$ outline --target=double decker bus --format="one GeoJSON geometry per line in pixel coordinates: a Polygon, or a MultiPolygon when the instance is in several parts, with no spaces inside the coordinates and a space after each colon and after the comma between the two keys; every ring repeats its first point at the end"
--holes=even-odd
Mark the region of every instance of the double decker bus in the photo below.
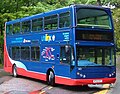
{"type": "Polygon", "coordinates": [[[6,22],[5,28],[6,28],[4,43],[4,71],[12,73],[15,77],[18,75],[39,79],[48,82],[48,84],[53,85],[56,83],[58,84],[71,85],[77,85],[100,84],[108,84],[115,83],[116,77],[116,62],[115,49],[114,34],[114,30],[111,12],[109,8],[104,8],[99,6],[83,5],[79,5],[71,5],[70,6],[58,9],[43,13],[38,14],[23,18],[14,20],[12,21],[6,22]]]}

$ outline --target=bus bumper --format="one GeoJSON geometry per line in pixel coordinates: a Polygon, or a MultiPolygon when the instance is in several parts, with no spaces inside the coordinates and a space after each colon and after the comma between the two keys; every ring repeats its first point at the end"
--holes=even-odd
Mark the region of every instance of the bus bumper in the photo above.
{"type": "Polygon", "coordinates": [[[116,79],[117,78],[104,78],[90,79],[73,79],[67,78],[55,77],[55,81],[56,83],[68,85],[73,86],[82,85],[95,84],[108,84],[115,83],[116,79]]]}

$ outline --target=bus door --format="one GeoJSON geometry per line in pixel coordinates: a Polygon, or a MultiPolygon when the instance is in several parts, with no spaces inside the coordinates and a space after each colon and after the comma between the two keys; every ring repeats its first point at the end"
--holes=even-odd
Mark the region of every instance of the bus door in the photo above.
{"type": "Polygon", "coordinates": [[[57,74],[61,76],[70,77],[70,71],[71,57],[72,57],[71,54],[71,46],[67,45],[63,45],[65,46],[61,46],[60,49],[60,60],[59,58],[60,62],[59,60],[59,65],[57,69],[57,71],[58,69],[57,74]]]}

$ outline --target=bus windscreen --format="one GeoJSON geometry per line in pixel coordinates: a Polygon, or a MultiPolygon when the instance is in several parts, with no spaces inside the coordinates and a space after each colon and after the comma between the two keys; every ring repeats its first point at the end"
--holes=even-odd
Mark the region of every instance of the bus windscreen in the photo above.
{"type": "Polygon", "coordinates": [[[115,65],[114,58],[115,60],[114,49],[112,47],[108,47],[104,48],[100,47],[102,48],[98,47],[83,47],[77,46],[77,66],[105,66],[103,65],[107,66],[111,66],[115,65]]]}

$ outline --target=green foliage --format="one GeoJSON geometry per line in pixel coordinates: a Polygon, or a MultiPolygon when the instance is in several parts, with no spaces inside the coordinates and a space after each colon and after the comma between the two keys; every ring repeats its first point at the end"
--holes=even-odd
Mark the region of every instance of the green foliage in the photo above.
{"type": "Polygon", "coordinates": [[[3,41],[4,37],[2,36],[0,36],[0,63],[3,63],[3,45],[4,39],[3,41]]]}
{"type": "MultiPolygon", "coordinates": [[[[3,41],[4,37],[5,36],[0,36],[0,45],[4,45],[3,44],[4,39],[3,41]]],[[[1,48],[0,47],[0,49],[1,49],[1,48]]]]}
{"type": "Polygon", "coordinates": [[[118,9],[114,9],[113,12],[113,17],[115,30],[115,35],[117,46],[118,49],[120,49],[120,8],[116,8],[118,9]]]}

